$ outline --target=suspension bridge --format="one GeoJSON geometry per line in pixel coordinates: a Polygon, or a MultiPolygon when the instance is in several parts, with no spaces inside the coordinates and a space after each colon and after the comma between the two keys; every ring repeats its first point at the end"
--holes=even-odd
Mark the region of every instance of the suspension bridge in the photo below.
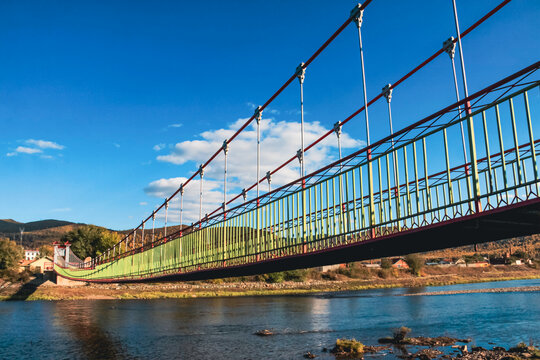
{"type": "Polygon", "coordinates": [[[539,61],[471,94],[468,93],[462,39],[510,2],[505,0],[464,31],[460,32],[457,9],[453,0],[455,35],[442,42],[442,47],[400,79],[383,87],[382,91],[368,102],[362,42],[362,19],[371,0],[357,5],[347,19],[309,59],[299,65],[294,73],[214,154],[150,215],[103,254],[86,262],[75,257],[68,244],[55,246],[55,270],[59,276],[74,280],[97,282],[130,282],[204,279],[256,274],[399,255],[491,241],[540,233],[540,185],[536,152],[540,142],[533,134],[539,130],[540,104],[539,61]],[[364,105],[309,145],[304,144],[303,86],[306,69],[329,45],[332,41],[350,25],[356,27],[358,34],[364,105]],[[439,56],[449,56],[457,101],[395,133],[392,126],[392,91],[439,56]],[[299,81],[301,127],[299,150],[280,166],[260,176],[260,128],[263,111],[295,80],[299,81]],[[257,181],[232,198],[227,198],[227,155],[235,140],[252,122],[256,122],[257,181]],[[210,213],[203,215],[205,169],[219,157],[223,157],[223,204],[210,213]],[[337,136],[340,159],[306,175],[304,154],[330,136],[337,136]],[[168,234],[169,204],[179,198],[179,223],[183,224],[185,191],[199,191],[199,220],[189,226],[182,225],[168,234]],[[346,156],[341,155],[341,128],[361,114],[365,119],[367,145],[346,156]],[[387,103],[390,135],[371,143],[369,135],[369,107],[379,100],[387,103]],[[280,170],[297,161],[301,167],[299,178],[275,189],[271,189],[272,178],[280,175],[280,170]],[[164,235],[156,235],[155,222],[157,215],[165,218],[164,235]],[[459,65],[464,96],[460,98],[455,59],[456,51],[459,55],[459,65]],[[199,178],[199,189],[193,188],[193,182],[199,178]],[[263,183],[268,185],[268,191],[262,190],[263,183]],[[248,199],[249,192],[257,194],[248,199]]]}

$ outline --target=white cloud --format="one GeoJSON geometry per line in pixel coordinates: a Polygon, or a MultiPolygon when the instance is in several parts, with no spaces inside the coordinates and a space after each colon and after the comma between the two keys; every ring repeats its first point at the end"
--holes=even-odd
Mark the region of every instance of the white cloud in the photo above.
{"type": "MultiPolygon", "coordinates": [[[[261,176],[280,165],[294,155],[300,147],[300,122],[275,121],[271,119],[262,119],[261,124],[261,176]]],[[[240,119],[225,129],[210,130],[202,132],[200,140],[189,140],[177,143],[169,154],[157,156],[157,160],[179,165],[192,162],[196,165],[204,162],[218,149],[222,146],[223,140],[230,137],[247,119],[240,119]]],[[[250,126],[243,131],[229,146],[228,163],[228,172],[229,180],[232,186],[245,187],[255,182],[256,166],[256,125],[254,121],[250,126]]],[[[337,158],[337,137],[333,135],[328,137],[305,154],[306,173],[313,171],[337,158]]],[[[298,178],[299,163],[296,161],[273,176],[273,184],[280,185],[298,178]]],[[[329,130],[317,122],[306,122],[304,134],[306,146],[329,130]]],[[[210,179],[221,179],[223,170],[223,155],[221,154],[206,170],[206,177],[210,179]]],[[[364,143],[352,138],[344,131],[342,138],[342,148],[359,148],[364,143]]]]}
{"type": "Polygon", "coordinates": [[[15,150],[16,153],[32,154],[36,154],[44,152],[40,149],[32,148],[22,146],[18,146],[15,150]]]}
{"type": "Polygon", "coordinates": [[[171,124],[167,127],[172,128],[179,128],[183,126],[183,124],[179,123],[175,123],[171,124]]]}
{"type": "Polygon", "coordinates": [[[65,148],[64,146],[54,142],[50,141],[42,140],[28,139],[23,142],[28,145],[32,145],[32,147],[26,146],[19,146],[13,151],[6,154],[7,157],[11,157],[20,154],[40,154],[40,157],[44,159],[51,159],[54,157],[43,153],[43,149],[50,149],[61,150],[65,148]]]}
{"type": "MultiPolygon", "coordinates": [[[[262,119],[261,124],[261,161],[260,176],[263,177],[266,172],[274,169],[296,154],[300,146],[300,122],[275,121],[271,119],[262,119]]],[[[244,188],[252,185],[256,180],[256,123],[252,122],[229,146],[228,161],[228,198],[235,196],[244,188]]],[[[205,131],[200,134],[201,139],[178,142],[169,154],[156,156],[158,161],[167,162],[179,165],[189,163],[193,163],[195,169],[221,147],[224,139],[230,138],[234,133],[247,119],[240,119],[226,128],[205,131]]],[[[205,169],[204,184],[203,214],[211,212],[221,205],[223,198],[223,152],[205,169]]],[[[335,135],[331,135],[306,153],[306,173],[309,173],[337,159],[337,139],[335,135]]],[[[163,199],[171,195],[187,178],[157,179],[145,188],[146,194],[163,199]]],[[[186,187],[184,200],[185,218],[194,221],[198,220],[199,208],[199,177],[186,187]]],[[[296,159],[288,166],[272,176],[272,188],[288,183],[299,177],[299,163],[296,159]]],[[[317,122],[306,122],[304,128],[305,145],[308,145],[329,130],[317,122]]],[[[342,149],[351,148],[355,150],[366,144],[343,132],[341,137],[342,149]]],[[[267,184],[261,184],[261,191],[267,191],[267,184]]],[[[169,209],[178,208],[178,204],[173,203],[169,209]]],[[[249,194],[250,199],[255,194],[249,194]]]]}
{"type": "Polygon", "coordinates": [[[41,140],[29,139],[24,142],[27,144],[36,146],[42,149],[54,149],[61,150],[65,148],[65,146],[59,144],[51,141],[41,140]]]}
{"type": "Polygon", "coordinates": [[[149,203],[142,201],[144,202],[140,202],[139,205],[141,206],[145,206],[149,203]]]}
{"type": "Polygon", "coordinates": [[[115,148],[120,148],[121,146],[121,145],[117,143],[113,143],[113,146],[117,147],[115,148]]]}
{"type": "MultiPolygon", "coordinates": [[[[195,179],[190,182],[185,191],[183,203],[184,201],[183,223],[187,224],[198,221],[199,217],[200,199],[200,179],[195,179]]],[[[223,200],[222,187],[222,183],[218,181],[204,179],[203,184],[204,194],[203,199],[202,216],[213,211],[222,204],[223,200]]],[[[161,179],[151,182],[144,190],[147,195],[162,199],[162,201],[171,196],[187,178],[183,177],[176,177],[178,178],[161,179]]],[[[169,204],[168,217],[168,223],[179,223],[180,197],[178,194],[169,204]]],[[[165,217],[165,211],[163,208],[157,215],[157,220],[163,221],[165,217]]],[[[161,201],[158,205],[162,205],[161,201]]]]}
{"type": "Polygon", "coordinates": [[[165,144],[161,143],[161,144],[154,145],[153,148],[154,151],[159,151],[165,148],[165,144]]]}

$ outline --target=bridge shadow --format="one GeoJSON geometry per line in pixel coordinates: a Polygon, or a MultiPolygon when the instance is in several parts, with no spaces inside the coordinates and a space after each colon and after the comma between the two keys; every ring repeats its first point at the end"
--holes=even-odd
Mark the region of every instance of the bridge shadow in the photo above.
{"type": "Polygon", "coordinates": [[[76,341],[77,348],[70,351],[86,359],[105,359],[109,360],[124,359],[130,359],[135,357],[127,355],[125,348],[122,343],[99,325],[100,319],[103,320],[99,310],[94,308],[95,305],[102,307],[103,303],[90,301],[90,302],[85,301],[74,304],[71,302],[57,302],[55,308],[57,312],[56,316],[61,326],[67,328],[71,337],[76,341]]]}
{"type": "Polygon", "coordinates": [[[16,292],[6,299],[8,301],[24,301],[28,299],[32,294],[34,294],[41,284],[42,285],[45,281],[43,274],[38,274],[34,279],[22,285],[16,292]]]}

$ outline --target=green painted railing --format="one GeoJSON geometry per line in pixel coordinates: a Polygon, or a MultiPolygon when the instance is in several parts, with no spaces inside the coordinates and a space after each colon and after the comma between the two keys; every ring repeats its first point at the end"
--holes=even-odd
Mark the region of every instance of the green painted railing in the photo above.
{"type": "Polygon", "coordinates": [[[80,269],[55,268],[59,275],[79,280],[134,280],[173,274],[251,264],[265,260],[315,252],[449,220],[538,197],[539,178],[536,151],[540,145],[532,133],[537,130],[540,111],[539,81],[530,81],[530,77],[540,66],[536,64],[419,122],[306,177],[262,196],[258,208],[255,200],[237,206],[207,219],[193,229],[164,238],[133,250],[127,242],[115,249],[104,262],[80,269]],[[468,162],[464,164],[461,143],[460,123],[465,124],[468,162]],[[468,115],[465,111],[469,102],[471,111],[468,115]]]}

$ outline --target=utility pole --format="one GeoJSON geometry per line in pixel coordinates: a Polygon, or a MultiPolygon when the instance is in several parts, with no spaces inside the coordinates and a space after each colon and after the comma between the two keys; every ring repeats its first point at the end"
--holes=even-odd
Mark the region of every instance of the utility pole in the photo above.
{"type": "Polygon", "coordinates": [[[23,236],[25,229],[24,227],[20,227],[19,229],[20,233],[20,245],[23,246],[23,236]]]}

